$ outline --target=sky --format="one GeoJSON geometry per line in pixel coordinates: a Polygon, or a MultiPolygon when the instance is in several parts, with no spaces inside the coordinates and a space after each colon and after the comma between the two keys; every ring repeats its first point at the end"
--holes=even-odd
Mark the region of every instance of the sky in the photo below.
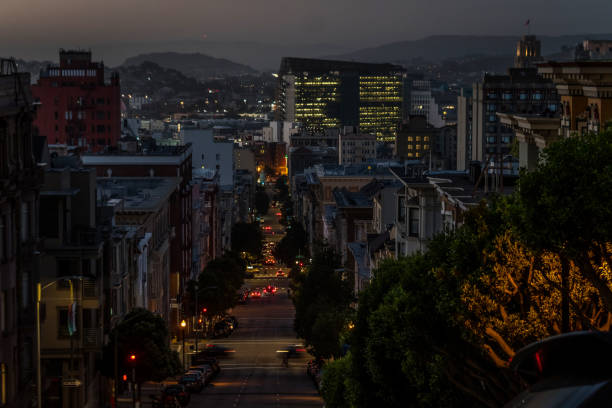
{"type": "Polygon", "coordinates": [[[351,50],[398,41],[418,39],[432,34],[481,34],[516,35],[524,33],[526,20],[531,19],[532,33],[552,35],[611,32],[612,0],[428,0],[153,0],[0,0],[0,56],[8,52],[15,56],[31,59],[41,59],[57,53],[57,48],[113,46],[174,41],[202,41],[217,42],[250,41],[279,44],[332,44],[351,50]]]}

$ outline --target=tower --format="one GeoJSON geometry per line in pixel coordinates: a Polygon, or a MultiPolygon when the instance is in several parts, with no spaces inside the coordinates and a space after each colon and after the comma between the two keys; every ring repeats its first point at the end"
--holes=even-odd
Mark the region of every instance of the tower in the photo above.
{"type": "Polygon", "coordinates": [[[543,62],[541,55],[541,44],[535,35],[524,35],[517,43],[514,67],[517,68],[525,68],[534,67],[536,63],[543,62]]]}

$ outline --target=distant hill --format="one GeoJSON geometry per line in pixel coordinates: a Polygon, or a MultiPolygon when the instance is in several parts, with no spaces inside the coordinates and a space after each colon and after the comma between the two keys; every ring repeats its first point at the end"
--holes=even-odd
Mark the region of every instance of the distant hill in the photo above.
{"type": "Polygon", "coordinates": [[[183,73],[173,69],[164,68],[152,62],[147,61],[136,65],[121,66],[111,70],[107,70],[107,75],[110,76],[110,72],[118,72],[120,76],[121,88],[123,94],[149,95],[154,99],[182,95],[186,96],[194,94],[202,94],[204,91],[204,87],[197,79],[185,76],[183,73]]]}
{"type": "MultiPolygon", "coordinates": [[[[351,60],[367,62],[390,62],[403,63],[416,59],[436,62],[448,59],[454,59],[472,55],[513,55],[519,36],[473,36],[451,35],[436,35],[417,40],[396,42],[382,45],[377,47],[367,48],[344,54],[327,56],[331,59],[351,60]]],[[[587,34],[583,35],[547,36],[538,36],[542,44],[542,55],[558,53],[563,46],[573,46],[585,39],[599,39],[612,38],[612,34],[587,34]]]]}
{"type": "Polygon", "coordinates": [[[230,76],[236,76],[248,74],[256,74],[257,71],[246,65],[236,63],[226,59],[216,58],[199,53],[158,52],[160,53],[153,53],[143,54],[126,59],[122,66],[136,66],[148,61],[156,64],[162,67],[176,70],[189,77],[202,81],[212,78],[230,76]]]}

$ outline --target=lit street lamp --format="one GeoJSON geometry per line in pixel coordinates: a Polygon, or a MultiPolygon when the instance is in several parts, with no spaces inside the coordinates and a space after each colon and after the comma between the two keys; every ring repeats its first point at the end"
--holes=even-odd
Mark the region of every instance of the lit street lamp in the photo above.
{"type": "Polygon", "coordinates": [[[186,325],[187,325],[185,320],[182,320],[180,324],[180,325],[182,329],[182,354],[183,368],[185,368],[185,333],[186,325]]]}

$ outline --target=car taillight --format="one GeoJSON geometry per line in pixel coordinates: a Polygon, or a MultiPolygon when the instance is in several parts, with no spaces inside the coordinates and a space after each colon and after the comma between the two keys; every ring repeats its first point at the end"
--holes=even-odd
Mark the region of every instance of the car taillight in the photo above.
{"type": "Polygon", "coordinates": [[[306,352],[306,350],[302,348],[298,348],[297,350],[296,348],[296,352],[306,352]]]}

